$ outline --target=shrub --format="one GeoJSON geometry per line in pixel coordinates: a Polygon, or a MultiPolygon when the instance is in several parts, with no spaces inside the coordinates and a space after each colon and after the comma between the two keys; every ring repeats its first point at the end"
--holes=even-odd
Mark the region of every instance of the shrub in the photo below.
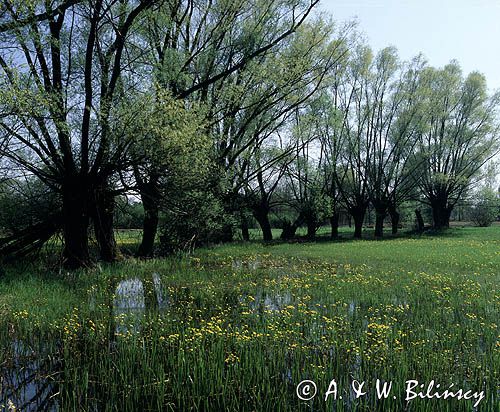
{"type": "Polygon", "coordinates": [[[234,226],[236,222],[234,218],[225,211],[221,201],[216,198],[212,193],[197,190],[193,190],[186,193],[173,204],[163,205],[161,230],[160,239],[160,246],[162,254],[168,254],[177,251],[188,251],[198,245],[231,240],[234,226]]]}
{"type": "Polygon", "coordinates": [[[498,218],[499,204],[498,195],[492,190],[488,188],[484,188],[476,194],[471,211],[471,221],[477,226],[484,227],[489,226],[498,218]]]}

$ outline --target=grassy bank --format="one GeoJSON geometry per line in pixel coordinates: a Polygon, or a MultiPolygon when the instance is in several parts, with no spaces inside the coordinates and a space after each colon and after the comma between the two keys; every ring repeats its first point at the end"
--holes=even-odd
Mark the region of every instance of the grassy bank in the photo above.
{"type": "Polygon", "coordinates": [[[294,411],[298,410],[377,411],[471,411],[475,400],[405,399],[405,380],[414,379],[426,384],[433,379],[446,390],[453,382],[454,387],[485,392],[478,410],[499,411],[500,350],[498,321],[500,310],[500,227],[455,229],[439,236],[405,237],[380,241],[371,240],[261,245],[257,242],[239,243],[199,250],[190,258],[143,261],[129,259],[111,267],[105,266],[78,273],[59,272],[34,265],[7,267],[7,273],[0,281],[0,309],[2,349],[3,400],[19,407],[30,398],[8,388],[26,377],[25,370],[36,370],[36,376],[24,385],[46,386],[36,401],[64,410],[294,411]],[[316,382],[318,395],[307,403],[297,398],[296,385],[305,378],[316,382]],[[394,382],[390,398],[379,401],[373,388],[376,379],[394,382]],[[349,388],[353,380],[364,381],[367,394],[356,400],[349,388]],[[337,399],[323,399],[332,378],[338,385],[337,399]]]}

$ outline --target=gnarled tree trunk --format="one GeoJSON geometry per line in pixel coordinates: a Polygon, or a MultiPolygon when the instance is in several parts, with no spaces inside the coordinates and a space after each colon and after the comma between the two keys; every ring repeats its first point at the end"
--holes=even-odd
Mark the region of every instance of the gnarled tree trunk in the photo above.
{"type": "Polygon", "coordinates": [[[282,234],[281,232],[280,238],[284,240],[289,240],[294,238],[297,230],[299,226],[303,223],[304,219],[303,213],[300,213],[299,215],[293,223],[288,222],[290,221],[285,221],[283,224],[282,234]]]}
{"type": "Polygon", "coordinates": [[[350,207],[349,212],[352,217],[354,221],[354,225],[355,229],[354,234],[354,238],[361,239],[362,235],[362,230],[365,216],[367,207],[366,203],[362,205],[359,205],[355,207],[350,207]]]}
{"type": "Polygon", "coordinates": [[[432,200],[431,203],[433,219],[433,227],[436,229],[443,229],[449,227],[449,222],[451,213],[453,209],[453,206],[449,205],[447,199],[443,196],[432,200]]]}
{"type": "Polygon", "coordinates": [[[331,238],[334,239],[338,238],[339,218],[339,213],[336,211],[335,210],[330,218],[331,232],[331,238]]]}
{"type": "Polygon", "coordinates": [[[250,240],[249,227],[248,223],[248,219],[245,213],[246,212],[241,212],[240,216],[241,226],[241,230],[242,238],[244,241],[248,241],[250,240]]]}
{"type": "Polygon", "coordinates": [[[19,258],[27,255],[40,249],[61,227],[61,214],[59,210],[52,215],[47,216],[45,221],[33,224],[9,236],[0,239],[0,273],[2,262],[14,261],[19,258]]]}
{"type": "Polygon", "coordinates": [[[362,229],[364,218],[364,216],[362,215],[353,215],[354,225],[355,229],[354,234],[354,238],[362,239],[362,229]]]}
{"type": "Polygon", "coordinates": [[[423,232],[424,228],[424,222],[420,209],[416,209],[415,211],[416,219],[416,229],[419,233],[423,232]]]}
{"type": "Polygon", "coordinates": [[[252,211],[253,215],[259,224],[261,228],[263,235],[263,241],[270,241],[273,239],[271,227],[269,219],[269,214],[270,208],[266,205],[261,203],[252,207],[252,211]]]}
{"type": "Polygon", "coordinates": [[[400,214],[399,213],[394,206],[389,206],[388,210],[390,215],[391,221],[392,234],[397,234],[398,232],[400,218],[400,214]]]}
{"type": "Polygon", "coordinates": [[[88,240],[89,216],[89,193],[88,182],[84,179],[74,178],[72,179],[68,178],[62,187],[62,213],[63,227],[64,247],[63,252],[64,266],[69,269],[74,269],[87,266],[91,263],[88,240]]]}
{"type": "Polygon", "coordinates": [[[377,200],[379,201],[374,201],[376,220],[375,218],[375,237],[379,238],[383,238],[383,233],[384,221],[387,215],[387,203],[383,200],[377,200]]]}
{"type": "Polygon", "coordinates": [[[94,229],[99,249],[100,259],[107,262],[113,262],[118,258],[119,252],[115,238],[114,231],[114,221],[115,197],[110,188],[106,185],[97,189],[94,194],[93,211],[92,217],[94,225],[94,229]]]}
{"type": "Polygon", "coordinates": [[[318,221],[316,213],[313,211],[309,210],[305,212],[304,216],[307,228],[307,238],[311,240],[315,239],[318,226],[318,221]]]}
{"type": "Polygon", "coordinates": [[[141,243],[137,252],[137,257],[151,257],[154,252],[154,244],[158,228],[159,218],[159,211],[160,193],[158,187],[159,176],[152,176],[148,182],[137,179],[139,183],[139,190],[144,210],[143,229],[141,243]]]}
{"type": "Polygon", "coordinates": [[[381,209],[377,210],[376,211],[375,232],[375,237],[379,238],[383,238],[383,233],[384,221],[387,214],[385,210],[381,209]]]}
{"type": "Polygon", "coordinates": [[[158,228],[159,218],[159,213],[158,206],[153,204],[149,204],[146,206],[144,206],[143,230],[141,242],[137,252],[137,256],[142,257],[151,257],[154,252],[154,244],[158,228]]]}
{"type": "Polygon", "coordinates": [[[292,239],[295,235],[295,234],[297,227],[288,221],[284,221],[283,224],[282,228],[282,232],[280,236],[281,239],[286,240],[292,239]]]}

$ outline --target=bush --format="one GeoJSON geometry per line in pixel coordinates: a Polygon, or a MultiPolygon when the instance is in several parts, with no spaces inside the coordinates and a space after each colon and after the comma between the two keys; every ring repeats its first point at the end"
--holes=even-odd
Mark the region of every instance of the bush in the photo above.
{"type": "Polygon", "coordinates": [[[473,223],[477,226],[484,227],[490,226],[498,217],[499,205],[499,200],[497,194],[492,190],[488,188],[484,188],[478,192],[473,203],[471,211],[471,219],[473,223]]]}
{"type": "Polygon", "coordinates": [[[193,191],[186,192],[174,205],[170,204],[162,208],[162,220],[160,232],[160,246],[162,254],[168,254],[177,251],[188,251],[198,245],[231,240],[235,222],[234,218],[226,213],[221,203],[211,192],[193,191]]]}

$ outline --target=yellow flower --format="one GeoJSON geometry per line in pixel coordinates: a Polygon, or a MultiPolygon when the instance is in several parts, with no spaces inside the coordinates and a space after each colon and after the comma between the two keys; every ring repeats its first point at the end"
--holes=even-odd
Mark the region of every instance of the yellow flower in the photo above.
{"type": "Polygon", "coordinates": [[[226,357],[225,362],[227,364],[234,364],[239,362],[240,360],[240,358],[233,353],[231,353],[226,357]]]}

